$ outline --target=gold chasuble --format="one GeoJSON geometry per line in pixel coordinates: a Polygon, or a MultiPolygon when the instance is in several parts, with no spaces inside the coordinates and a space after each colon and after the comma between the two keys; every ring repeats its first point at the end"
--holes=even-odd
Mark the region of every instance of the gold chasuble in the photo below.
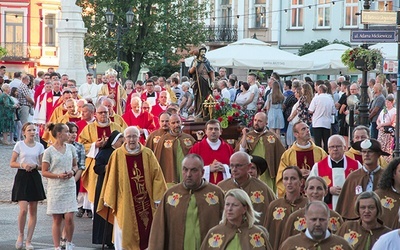
{"type": "MultiPolygon", "coordinates": [[[[86,155],[88,154],[93,142],[94,144],[98,139],[103,138],[109,137],[111,133],[115,130],[123,132],[122,128],[118,125],[112,122],[110,122],[108,126],[101,126],[95,121],[92,123],[87,125],[82,131],[79,136],[78,141],[84,145],[86,155]]],[[[95,192],[97,180],[97,175],[94,171],[94,166],[95,162],[94,158],[86,157],[85,164],[86,168],[83,172],[81,178],[83,187],[88,191],[88,197],[89,201],[93,203],[94,201],[95,192]]]]}
{"type": "Polygon", "coordinates": [[[109,161],[109,165],[106,171],[103,188],[102,189],[97,210],[98,214],[111,223],[114,223],[114,218],[117,219],[119,227],[122,231],[122,245],[123,249],[146,249],[148,246],[148,241],[155,208],[155,201],[160,201],[167,188],[161,169],[152,151],[140,144],[140,149],[138,153],[130,154],[126,151],[125,145],[115,150],[111,156],[109,161]],[[107,211],[109,207],[110,213],[107,219],[107,211]]]}

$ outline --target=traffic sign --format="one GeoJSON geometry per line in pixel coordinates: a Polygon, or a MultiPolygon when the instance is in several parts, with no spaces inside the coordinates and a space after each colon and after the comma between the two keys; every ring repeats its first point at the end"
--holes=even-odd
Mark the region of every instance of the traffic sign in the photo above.
{"type": "Polygon", "coordinates": [[[352,30],[351,33],[350,41],[353,42],[360,42],[358,43],[365,42],[396,42],[397,38],[396,31],[394,30],[352,30]]]}
{"type": "Polygon", "coordinates": [[[397,12],[391,11],[379,11],[363,10],[361,14],[361,23],[364,24],[373,24],[392,25],[396,25],[397,21],[397,12]]]}

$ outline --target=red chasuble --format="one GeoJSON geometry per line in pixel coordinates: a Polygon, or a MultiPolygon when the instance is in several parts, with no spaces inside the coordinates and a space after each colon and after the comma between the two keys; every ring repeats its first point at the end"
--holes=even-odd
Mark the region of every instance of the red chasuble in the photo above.
{"type": "Polygon", "coordinates": [[[150,231],[153,218],[150,198],[146,189],[143,164],[142,154],[137,155],[126,155],[127,169],[129,177],[132,196],[138,229],[139,233],[140,245],[140,249],[143,250],[148,248],[148,240],[150,235],[150,231]]]}
{"type": "Polygon", "coordinates": [[[95,126],[97,127],[97,132],[98,138],[102,138],[109,137],[111,135],[111,131],[110,126],[104,127],[95,126]]]}
{"type": "Polygon", "coordinates": [[[76,123],[77,127],[78,125],[77,136],[77,141],[78,139],[80,134],[85,127],[87,124],[88,126],[88,122],[85,120],[81,120],[77,122],[76,123]]]}

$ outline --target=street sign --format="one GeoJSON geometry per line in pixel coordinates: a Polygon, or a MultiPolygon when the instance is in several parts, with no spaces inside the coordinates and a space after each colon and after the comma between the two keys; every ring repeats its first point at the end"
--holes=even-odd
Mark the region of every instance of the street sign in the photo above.
{"type": "Polygon", "coordinates": [[[391,11],[379,11],[363,10],[361,14],[361,23],[364,24],[372,24],[391,25],[396,25],[397,19],[397,12],[391,11]]]}
{"type": "Polygon", "coordinates": [[[352,30],[351,33],[350,41],[352,42],[356,42],[360,43],[365,42],[395,42],[397,41],[397,37],[396,33],[398,33],[394,30],[352,30]]]}
{"type": "Polygon", "coordinates": [[[397,74],[398,70],[398,61],[390,60],[388,60],[384,59],[383,64],[383,68],[382,66],[383,72],[383,74],[397,74]]]}

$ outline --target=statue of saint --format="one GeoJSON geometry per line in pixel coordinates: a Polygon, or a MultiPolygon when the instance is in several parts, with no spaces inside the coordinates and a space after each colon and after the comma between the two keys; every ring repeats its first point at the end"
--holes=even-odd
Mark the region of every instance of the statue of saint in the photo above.
{"type": "Polygon", "coordinates": [[[196,58],[193,61],[188,71],[189,75],[194,81],[192,86],[193,90],[195,111],[194,112],[195,116],[204,118],[207,117],[208,110],[203,107],[203,103],[206,98],[212,93],[212,86],[215,80],[214,70],[207,58],[205,56],[207,49],[203,44],[198,50],[197,54],[195,53],[196,58]]]}

